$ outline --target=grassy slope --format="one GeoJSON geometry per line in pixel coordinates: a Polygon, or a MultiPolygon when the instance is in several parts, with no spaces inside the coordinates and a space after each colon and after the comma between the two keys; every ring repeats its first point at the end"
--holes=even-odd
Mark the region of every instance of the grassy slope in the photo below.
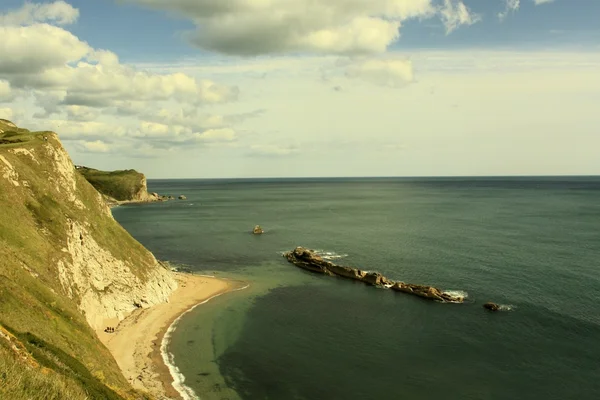
{"type": "Polygon", "coordinates": [[[134,196],[140,192],[143,188],[143,183],[144,175],[134,170],[111,171],[111,172],[97,170],[85,167],[79,167],[78,170],[98,191],[108,196],[120,201],[132,200],[134,196]]]}
{"type": "MultiPolygon", "coordinates": [[[[79,210],[66,200],[66,195],[52,180],[52,160],[46,156],[43,147],[46,143],[60,148],[60,143],[52,137],[46,142],[41,133],[24,133],[20,144],[0,144],[0,155],[9,161],[18,173],[20,181],[27,180],[29,187],[16,187],[0,175],[0,280],[0,325],[16,336],[44,369],[27,367],[5,357],[11,351],[3,348],[0,354],[0,379],[10,373],[13,383],[5,385],[0,380],[0,398],[20,398],[13,393],[9,397],[1,390],[24,390],[37,382],[51,382],[53,374],[58,374],[72,393],[85,392],[88,399],[144,398],[129,386],[109,352],[99,341],[77,308],[75,302],[64,296],[56,272],[57,260],[66,258],[61,249],[66,247],[66,229],[67,219],[90,222],[90,232],[96,241],[118,258],[131,260],[138,269],[136,273],[142,276],[152,261],[152,256],[119,225],[113,220],[103,215],[98,200],[98,192],[81,176],[76,174],[79,197],[88,210],[79,210]],[[33,150],[38,164],[28,156],[12,154],[10,150],[17,147],[33,150]],[[21,381],[14,380],[14,374],[25,369],[30,368],[21,381]]],[[[85,398],[78,395],[57,398],[85,398]]],[[[28,398],[26,392],[22,392],[20,397],[28,398]]]]}

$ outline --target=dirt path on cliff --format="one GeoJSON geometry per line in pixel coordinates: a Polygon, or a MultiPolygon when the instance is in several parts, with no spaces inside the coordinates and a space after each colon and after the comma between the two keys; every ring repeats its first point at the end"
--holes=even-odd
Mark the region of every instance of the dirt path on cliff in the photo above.
{"type": "Polygon", "coordinates": [[[136,310],[119,323],[115,320],[106,320],[101,330],[97,330],[97,335],[113,355],[124,375],[134,388],[146,391],[160,399],[180,398],[179,394],[172,386],[173,381],[168,369],[164,364],[160,352],[161,341],[167,329],[179,315],[201,302],[216,295],[230,290],[234,288],[235,283],[220,279],[189,274],[176,273],[175,276],[179,286],[177,290],[170,296],[168,303],[159,304],[147,309],[136,310]],[[117,328],[114,333],[105,333],[103,329],[109,326],[117,328]]]}

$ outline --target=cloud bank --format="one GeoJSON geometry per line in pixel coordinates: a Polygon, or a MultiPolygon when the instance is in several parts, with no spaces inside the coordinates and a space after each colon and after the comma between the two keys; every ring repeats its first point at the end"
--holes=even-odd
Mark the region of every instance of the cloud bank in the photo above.
{"type": "Polygon", "coordinates": [[[449,33],[463,25],[471,25],[480,19],[460,0],[444,0],[442,4],[433,0],[328,0],[315,1],[297,0],[203,0],[127,0],[144,6],[168,11],[191,20],[196,26],[196,30],[187,34],[190,43],[207,50],[221,53],[244,56],[277,53],[302,53],[360,55],[386,52],[389,46],[399,39],[402,25],[406,20],[440,18],[449,33]]]}

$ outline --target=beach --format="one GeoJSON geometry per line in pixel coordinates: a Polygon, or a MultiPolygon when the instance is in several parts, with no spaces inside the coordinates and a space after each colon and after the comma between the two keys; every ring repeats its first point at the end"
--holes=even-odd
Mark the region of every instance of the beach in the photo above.
{"type": "Polygon", "coordinates": [[[97,331],[98,337],[113,355],[126,379],[131,383],[134,388],[147,392],[159,399],[169,398],[180,399],[180,394],[173,386],[173,379],[168,367],[164,362],[161,352],[161,345],[166,332],[174,321],[181,315],[195,306],[209,299],[232,290],[239,286],[236,282],[205,276],[181,273],[174,273],[179,286],[177,290],[170,296],[168,303],[159,304],[149,308],[136,310],[120,322],[116,319],[106,320],[102,329],[97,331]],[[116,328],[114,333],[106,333],[103,329],[108,326],[116,328]]]}

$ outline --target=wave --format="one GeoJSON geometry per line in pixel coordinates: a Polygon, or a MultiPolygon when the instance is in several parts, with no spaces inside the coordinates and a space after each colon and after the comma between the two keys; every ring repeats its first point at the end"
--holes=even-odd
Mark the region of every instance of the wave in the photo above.
{"type": "MultiPolygon", "coordinates": [[[[469,296],[468,292],[460,290],[443,290],[442,293],[450,296],[457,297],[462,297],[462,299],[467,299],[469,296]]],[[[460,302],[455,302],[458,303],[460,302]]]]}
{"type": "MultiPolygon", "coordinates": [[[[178,323],[183,316],[198,307],[223,294],[229,292],[222,292],[224,293],[219,293],[193,306],[178,316],[169,327],[166,332],[161,343],[160,350],[163,361],[167,367],[173,379],[173,387],[181,396],[183,400],[200,400],[200,399],[193,389],[185,385],[185,377],[174,363],[174,355],[168,351],[168,346],[170,343],[172,334],[175,330],[178,323]]],[[[243,287],[231,290],[231,292],[247,289],[250,285],[249,284],[243,287]]]]}
{"type": "Polygon", "coordinates": [[[348,256],[348,254],[340,254],[335,252],[322,250],[315,250],[316,254],[324,259],[329,260],[339,259],[344,258],[348,256]]]}
{"type": "MultiPolygon", "coordinates": [[[[339,259],[343,258],[348,257],[348,254],[340,254],[335,252],[322,250],[314,250],[315,254],[326,260],[330,260],[339,259]]],[[[283,256],[290,251],[280,251],[277,253],[283,256]]]]}

